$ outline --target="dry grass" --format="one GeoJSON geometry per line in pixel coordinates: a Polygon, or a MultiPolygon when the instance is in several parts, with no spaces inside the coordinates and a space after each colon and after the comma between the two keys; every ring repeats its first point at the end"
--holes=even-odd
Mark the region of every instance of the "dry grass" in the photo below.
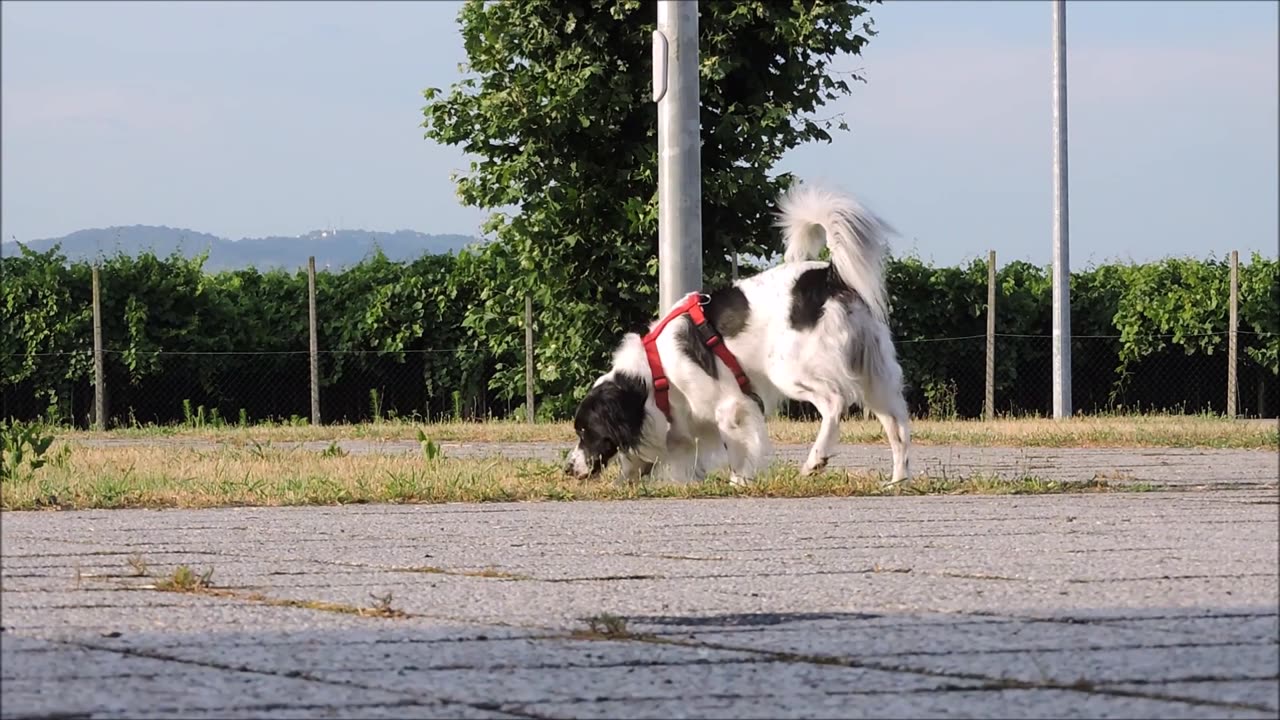
{"type": "Polygon", "coordinates": [[[432,574],[487,578],[505,580],[525,580],[530,578],[526,575],[504,571],[498,568],[492,567],[477,569],[451,569],[434,566],[410,566],[412,567],[394,568],[393,572],[432,574]]]}
{"type": "MultiPolygon", "coordinates": [[[[1046,418],[1000,419],[993,421],[916,419],[913,424],[913,439],[920,444],[954,444],[976,446],[1059,447],[1164,447],[1274,449],[1280,446],[1280,433],[1276,421],[1234,421],[1212,416],[1118,415],[1082,417],[1061,421],[1046,418]]],[[[106,433],[66,432],[64,439],[116,437],[179,437],[245,445],[273,442],[349,440],[417,440],[419,430],[435,442],[573,442],[574,434],[568,422],[530,425],[512,421],[420,423],[387,421],[355,425],[260,425],[244,427],[229,426],[192,428],[179,426],[120,429],[106,433]]],[[[771,438],[778,443],[812,443],[818,423],[775,419],[769,425],[771,438]]],[[[856,417],[842,423],[842,443],[882,443],[884,435],[879,422],[856,417]]]]}
{"type": "Polygon", "coordinates": [[[62,461],[0,485],[0,507],[6,510],[304,505],[366,503],[427,503],[513,501],[616,500],[658,497],[692,498],[749,496],[768,497],[852,496],[909,493],[1040,493],[1114,490],[1104,479],[1085,483],[1060,483],[1032,477],[1010,480],[979,476],[941,479],[918,478],[904,489],[882,490],[880,475],[833,470],[817,477],[800,477],[792,465],[779,463],[746,489],[730,486],[721,475],[695,484],[617,483],[613,469],[602,480],[578,481],[565,476],[557,463],[532,460],[439,458],[428,462],[418,455],[339,455],[257,446],[204,449],[178,446],[78,446],[71,442],[72,450],[62,461]]]}
{"type": "MultiPolygon", "coordinates": [[[[408,614],[394,607],[392,594],[370,595],[372,602],[370,607],[359,607],[345,604],[322,601],[273,598],[259,592],[245,593],[233,589],[216,587],[212,582],[213,568],[208,568],[204,573],[198,573],[186,565],[178,565],[170,575],[157,578],[150,587],[156,591],[204,595],[244,600],[269,606],[299,608],[367,617],[400,618],[408,617],[408,614]]],[[[141,565],[141,576],[151,576],[145,571],[146,563],[139,557],[136,562],[132,557],[129,564],[136,572],[141,565]]]]}

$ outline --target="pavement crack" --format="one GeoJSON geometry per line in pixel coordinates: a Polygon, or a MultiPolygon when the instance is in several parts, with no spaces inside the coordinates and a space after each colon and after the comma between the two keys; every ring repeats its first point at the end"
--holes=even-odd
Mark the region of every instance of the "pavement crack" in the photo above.
{"type": "Polygon", "coordinates": [[[1048,654],[1084,652],[1100,652],[1122,650],[1150,650],[1185,649],[1207,647],[1246,647],[1275,645],[1269,641],[1258,642],[1221,641],[1219,642],[1186,642],[1098,645],[1048,648],[1032,647],[953,651],[912,651],[893,653],[877,653],[876,657],[944,657],[954,655],[973,655],[992,656],[1022,653],[1048,654]]]}
{"type": "Polygon", "coordinates": [[[1004,621],[1019,621],[1026,622],[1094,625],[1105,627],[1113,623],[1123,622],[1166,621],[1199,621],[1206,620],[1275,618],[1279,617],[1275,611],[1263,612],[1246,611],[1234,612],[1218,612],[1210,614],[1179,614],[1173,613],[1130,616],[1079,616],[1067,615],[1051,617],[1040,617],[1002,614],[983,610],[969,611],[967,614],[976,617],[993,618],[1004,621]]]}
{"type": "Polygon", "coordinates": [[[1124,577],[1116,578],[1067,578],[1064,582],[1073,584],[1092,583],[1112,583],[1135,582],[1158,580],[1187,580],[1210,579],[1220,580],[1225,579],[1252,578],[1256,577],[1273,578],[1277,576],[1276,572],[1268,573],[1247,573],[1171,575],[1124,577]]]}
{"type": "MultiPolygon", "coordinates": [[[[1257,676],[1194,675],[1181,677],[1174,679],[1137,679],[1118,681],[1114,684],[1139,685],[1160,685],[1178,683],[1223,682],[1243,682],[1280,680],[1280,673],[1257,676]]],[[[1112,682],[1107,682],[1106,684],[1113,684],[1112,682]]]]}
{"type": "Polygon", "coordinates": [[[668,579],[667,576],[654,574],[625,574],[622,575],[588,576],[578,577],[556,578],[541,579],[542,582],[555,583],[568,583],[583,582],[606,581],[620,581],[653,580],[668,579]]]}
{"type": "Polygon", "coordinates": [[[1025,582],[1029,579],[997,575],[985,573],[975,573],[952,571],[943,571],[936,573],[925,573],[927,574],[960,579],[988,580],[1018,582],[1025,582]]]}

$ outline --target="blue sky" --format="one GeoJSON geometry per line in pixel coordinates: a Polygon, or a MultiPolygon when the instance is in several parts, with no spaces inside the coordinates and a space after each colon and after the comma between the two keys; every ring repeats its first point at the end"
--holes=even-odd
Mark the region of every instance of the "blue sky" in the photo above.
{"type": "MultiPolygon", "coordinates": [[[[459,206],[448,177],[466,164],[461,152],[422,139],[421,89],[450,85],[463,58],[453,3],[9,2],[2,8],[0,233],[7,240],[51,237],[88,227],[156,223],[234,237],[298,234],[327,226],[477,235],[484,212],[459,206]]],[[[1277,255],[1277,2],[1108,2],[1075,0],[1068,3],[1071,239],[1073,267],[1116,259],[1141,261],[1171,255],[1222,256],[1233,249],[1277,255]]],[[[879,33],[861,57],[838,60],[839,69],[860,69],[869,80],[830,110],[844,113],[852,127],[828,145],[805,146],[785,156],[780,168],[853,191],[900,230],[894,249],[948,265],[996,250],[1001,258],[1048,263],[1051,233],[1050,4],[1045,2],[891,2],[871,8],[879,33]]]]}

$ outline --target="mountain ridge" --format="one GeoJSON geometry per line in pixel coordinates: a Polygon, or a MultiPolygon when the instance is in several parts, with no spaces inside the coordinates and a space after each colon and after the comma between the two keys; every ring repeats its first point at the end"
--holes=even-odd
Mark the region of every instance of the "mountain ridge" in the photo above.
{"type": "MultiPolygon", "coordinates": [[[[34,251],[45,252],[57,245],[69,261],[90,261],[100,255],[111,256],[120,253],[135,257],[141,252],[149,251],[159,256],[168,256],[176,252],[190,258],[207,251],[206,270],[213,271],[248,268],[293,270],[306,266],[308,256],[315,256],[317,267],[341,268],[357,264],[378,247],[392,261],[414,260],[425,254],[454,253],[477,242],[478,238],[454,234],[427,234],[411,230],[373,231],[359,229],[315,230],[296,236],[270,236],[233,240],[186,228],[176,228],[160,225],[134,225],[82,229],[57,238],[48,238],[18,243],[34,251]]],[[[16,251],[12,242],[5,242],[6,256],[16,251]]]]}

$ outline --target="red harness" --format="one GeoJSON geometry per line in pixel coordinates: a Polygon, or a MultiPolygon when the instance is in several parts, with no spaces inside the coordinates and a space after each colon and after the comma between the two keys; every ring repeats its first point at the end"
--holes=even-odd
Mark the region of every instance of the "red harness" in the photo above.
{"type": "Polygon", "coordinates": [[[707,320],[702,308],[702,294],[693,291],[687,295],[683,301],[669,312],[642,340],[654,382],[655,403],[670,420],[669,381],[665,374],[656,344],[657,339],[669,322],[685,314],[689,315],[698,336],[732,372],[741,390],[745,393],[750,393],[750,382],[737,360],[725,345],[721,336],[707,320]]]}

